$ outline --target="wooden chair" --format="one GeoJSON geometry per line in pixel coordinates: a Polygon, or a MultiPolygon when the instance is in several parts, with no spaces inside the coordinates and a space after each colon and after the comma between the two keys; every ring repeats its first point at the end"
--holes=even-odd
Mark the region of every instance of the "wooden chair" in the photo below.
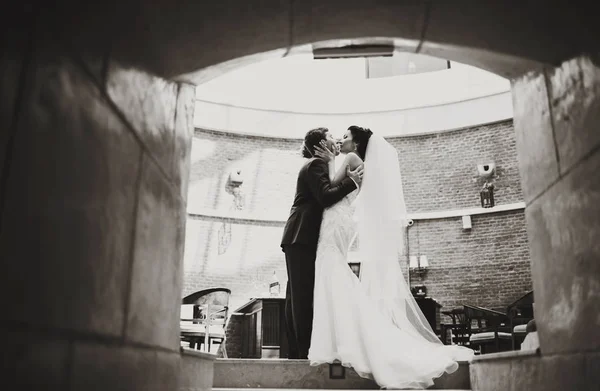
{"type": "Polygon", "coordinates": [[[498,311],[470,305],[464,305],[464,308],[469,336],[469,341],[470,347],[482,354],[511,350],[512,340],[512,334],[508,330],[508,318],[506,314],[498,311]],[[476,328],[473,328],[473,324],[476,324],[476,328]]]}
{"type": "Polygon", "coordinates": [[[452,323],[441,324],[442,336],[442,342],[445,344],[455,344],[465,346],[469,346],[470,329],[467,325],[467,322],[464,308],[455,308],[449,311],[442,311],[442,313],[450,317],[452,321],[452,323]],[[448,330],[450,333],[450,342],[447,338],[448,330]]]}
{"type": "Polygon", "coordinates": [[[510,328],[512,335],[512,350],[518,350],[526,335],[526,324],[534,318],[533,309],[534,296],[532,290],[518,299],[507,307],[507,315],[509,319],[510,328]]]}
{"type": "Polygon", "coordinates": [[[191,294],[183,299],[180,324],[181,334],[181,340],[190,343],[190,348],[194,348],[198,349],[204,344],[204,350],[210,352],[212,343],[215,342],[220,345],[224,358],[228,357],[225,347],[226,336],[225,331],[228,315],[228,304],[231,291],[226,288],[212,288],[191,294]]]}

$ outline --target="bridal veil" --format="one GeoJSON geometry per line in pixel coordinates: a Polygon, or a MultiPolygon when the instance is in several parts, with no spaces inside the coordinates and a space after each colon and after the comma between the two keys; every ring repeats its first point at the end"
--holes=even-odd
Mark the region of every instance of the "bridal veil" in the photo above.
{"type": "Polygon", "coordinates": [[[434,343],[442,344],[418,306],[403,276],[400,265],[406,261],[405,245],[407,229],[407,215],[397,150],[382,137],[372,134],[366,149],[363,180],[359,195],[355,201],[355,211],[354,218],[357,223],[358,254],[361,260],[361,283],[382,314],[398,327],[415,336],[434,343]]]}

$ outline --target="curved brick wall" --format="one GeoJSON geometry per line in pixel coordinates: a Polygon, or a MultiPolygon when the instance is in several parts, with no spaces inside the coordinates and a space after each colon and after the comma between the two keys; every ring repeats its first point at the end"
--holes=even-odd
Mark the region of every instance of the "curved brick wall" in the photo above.
{"type": "MultiPolygon", "coordinates": [[[[479,190],[483,183],[477,176],[477,164],[495,162],[497,166],[495,199],[498,205],[523,201],[516,155],[515,136],[511,120],[448,132],[417,136],[387,138],[398,150],[408,212],[422,212],[479,207],[479,190]]],[[[295,191],[296,174],[303,161],[299,154],[301,140],[282,139],[232,134],[197,129],[193,146],[195,154],[199,156],[193,163],[189,189],[188,211],[192,212],[204,209],[217,210],[229,210],[234,198],[224,189],[230,169],[239,168],[243,169],[245,180],[243,187],[245,202],[244,212],[257,214],[268,213],[286,217],[295,191]]]]}
{"type": "MultiPolygon", "coordinates": [[[[466,302],[492,308],[502,308],[532,288],[526,228],[523,210],[472,216],[473,230],[463,231],[460,217],[418,221],[409,231],[410,255],[427,254],[431,267],[424,277],[412,276],[412,283],[426,283],[430,295],[444,305],[444,310],[466,302]]],[[[494,161],[498,166],[495,182],[497,204],[508,204],[523,201],[515,147],[515,135],[511,120],[476,127],[428,135],[388,138],[398,148],[408,212],[427,212],[480,207],[479,192],[482,182],[477,175],[476,164],[494,161]]],[[[192,155],[192,167],[188,205],[188,213],[217,213],[230,211],[234,198],[226,188],[227,177],[232,169],[241,168],[244,174],[244,212],[258,218],[273,216],[282,220],[286,218],[294,195],[297,172],[303,161],[299,154],[301,140],[282,139],[232,134],[196,129],[192,155]]],[[[282,226],[277,224],[266,226],[259,223],[225,225],[220,221],[188,217],[186,243],[184,295],[207,287],[224,286],[232,289],[232,309],[264,290],[257,280],[269,278],[275,270],[282,284],[287,280],[283,254],[279,248],[282,226]],[[219,230],[231,228],[231,242],[224,253],[219,254],[219,230]]]]}

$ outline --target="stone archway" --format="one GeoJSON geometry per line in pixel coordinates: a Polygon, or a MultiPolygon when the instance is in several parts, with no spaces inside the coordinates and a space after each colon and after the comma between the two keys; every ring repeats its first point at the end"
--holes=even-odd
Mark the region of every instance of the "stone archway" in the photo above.
{"type": "Polygon", "coordinates": [[[10,337],[9,356],[16,358],[10,372],[23,389],[39,380],[49,388],[78,387],[93,379],[110,388],[127,378],[129,388],[139,388],[144,384],[158,384],[171,389],[177,385],[177,305],[181,288],[181,265],[193,93],[191,85],[245,63],[288,53],[310,42],[355,39],[360,44],[391,36],[402,50],[431,54],[483,68],[513,79],[515,119],[529,233],[543,365],[530,370],[539,382],[547,381],[570,388],[595,382],[600,344],[598,329],[600,285],[597,236],[599,231],[598,126],[600,75],[597,63],[599,28],[589,8],[529,1],[510,7],[503,3],[423,1],[264,1],[257,4],[233,0],[209,3],[189,1],[145,3],[130,1],[91,6],[64,0],[54,6],[18,3],[2,20],[4,52],[1,58],[0,209],[0,253],[5,267],[0,292],[10,299],[2,314],[4,331],[10,337]],[[555,371],[566,366],[572,371],[555,371]]]}

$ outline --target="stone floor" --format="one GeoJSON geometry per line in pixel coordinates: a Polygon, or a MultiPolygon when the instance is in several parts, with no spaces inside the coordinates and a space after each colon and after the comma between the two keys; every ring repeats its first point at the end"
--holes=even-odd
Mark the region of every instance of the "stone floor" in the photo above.
{"type": "MultiPolygon", "coordinates": [[[[360,377],[350,368],[344,368],[341,377],[335,377],[343,367],[337,365],[332,368],[327,364],[316,366],[310,366],[308,360],[268,359],[217,359],[214,363],[213,387],[215,390],[282,389],[288,390],[295,389],[309,390],[314,389],[343,390],[371,390],[380,388],[374,381],[360,377]],[[331,376],[330,370],[332,370],[334,377],[331,376]]],[[[435,384],[430,388],[448,390],[459,389],[466,390],[470,389],[469,363],[461,362],[458,370],[451,374],[445,374],[439,378],[434,380],[435,384]]]]}
{"type": "MultiPolygon", "coordinates": [[[[241,391],[239,390],[252,391],[256,390],[265,391],[310,391],[323,390],[321,389],[281,389],[273,388],[275,389],[262,388],[248,389],[226,388],[213,388],[214,391],[241,391]]],[[[444,391],[467,391],[469,390],[461,389],[447,389],[444,391]]],[[[347,390],[342,389],[338,390],[335,391],[355,391],[353,390],[347,390]]]]}

